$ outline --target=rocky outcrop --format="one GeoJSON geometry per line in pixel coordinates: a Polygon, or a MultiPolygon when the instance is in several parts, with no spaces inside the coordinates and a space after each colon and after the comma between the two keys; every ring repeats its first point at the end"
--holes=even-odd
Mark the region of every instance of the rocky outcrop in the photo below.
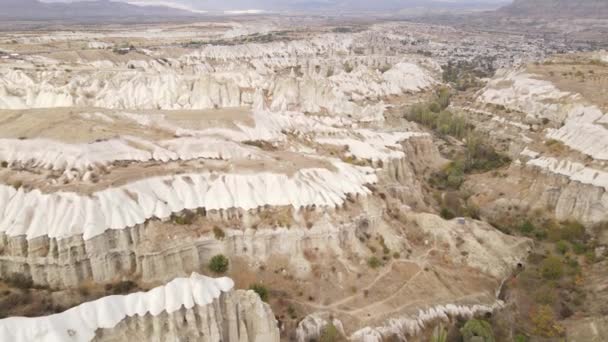
{"type": "MultiPolygon", "coordinates": [[[[504,70],[498,73],[479,94],[478,100],[520,112],[526,116],[523,120],[537,127],[536,132],[545,125],[555,128],[547,128],[538,135],[532,130],[522,139],[522,143],[514,145],[514,159],[518,159],[509,171],[507,181],[514,186],[510,189],[501,189],[502,196],[494,196],[495,200],[480,203],[487,217],[495,217],[514,207],[519,208],[522,213],[531,212],[547,213],[558,220],[575,220],[591,226],[608,220],[608,173],[605,166],[605,161],[608,157],[608,131],[604,125],[608,116],[597,106],[586,102],[581,94],[562,91],[554,84],[538,75],[528,73],[523,70],[504,70]],[[543,153],[532,151],[529,146],[535,146],[542,149],[543,153]],[[560,152],[551,151],[550,142],[557,146],[560,152]]],[[[490,193],[489,188],[484,189],[474,184],[469,183],[476,193],[490,193]]]]}
{"type": "Polygon", "coordinates": [[[161,221],[151,221],[145,225],[119,230],[108,230],[103,234],[90,239],[83,239],[81,235],[59,240],[45,237],[29,240],[22,237],[13,238],[2,236],[2,254],[0,258],[0,277],[7,278],[14,274],[21,274],[33,280],[34,284],[56,288],[74,287],[86,281],[105,283],[114,281],[118,278],[137,279],[146,282],[166,281],[205,268],[211,258],[220,253],[236,257],[240,256],[261,263],[272,255],[287,255],[296,264],[303,259],[303,250],[312,249],[333,250],[338,253],[348,248],[357,241],[356,232],[352,224],[336,227],[327,221],[316,222],[312,228],[285,227],[276,229],[242,230],[224,229],[226,236],[218,241],[209,231],[201,237],[199,228],[193,231],[183,228],[170,232],[161,221]]]}
{"type": "Polygon", "coordinates": [[[500,301],[498,301],[492,305],[472,305],[472,306],[448,304],[430,308],[426,310],[420,310],[417,316],[413,317],[403,317],[392,319],[383,326],[373,328],[371,327],[366,327],[357,331],[351,335],[350,340],[357,342],[382,342],[387,340],[408,341],[407,337],[417,336],[425,330],[433,326],[434,323],[450,321],[456,319],[469,319],[475,316],[490,313],[500,308],[505,304],[500,301]]]}
{"type": "Polygon", "coordinates": [[[90,341],[123,341],[139,338],[146,341],[181,341],[185,339],[214,342],[224,341],[235,342],[266,342],[279,341],[279,330],[275,319],[269,306],[261,301],[258,295],[251,291],[232,291],[233,283],[229,278],[212,279],[193,273],[189,278],[177,278],[165,285],[148,291],[122,296],[111,296],[85,303],[61,313],[48,316],[33,318],[14,317],[0,320],[0,335],[3,339],[19,342],[90,341]]]}
{"type": "Polygon", "coordinates": [[[338,333],[344,336],[345,334],[343,326],[341,321],[332,317],[327,313],[315,313],[307,316],[299,322],[296,331],[296,342],[307,342],[320,341],[324,331],[330,323],[331,323],[338,333]]]}
{"type": "Polygon", "coordinates": [[[207,109],[245,106],[257,109],[269,109],[273,111],[297,110],[304,112],[317,112],[328,111],[334,114],[351,116],[368,120],[381,120],[385,106],[380,99],[387,96],[419,91],[430,88],[436,82],[430,72],[415,63],[400,60],[384,74],[372,66],[361,64],[356,70],[345,70],[340,60],[319,60],[318,69],[310,70],[298,60],[291,60],[292,64],[272,66],[262,65],[251,66],[248,62],[238,62],[239,66],[228,71],[210,69],[207,58],[186,56],[170,65],[157,62],[135,62],[124,69],[112,72],[91,70],[74,75],[58,71],[51,74],[47,72],[28,73],[20,70],[0,69],[0,109],[14,109],[64,107],[97,107],[115,109],[163,109],[167,110],[190,109],[207,109]],[[320,65],[324,65],[324,69],[340,70],[330,77],[320,73],[320,65]],[[362,100],[373,98],[376,103],[364,104],[362,100]],[[307,74],[297,75],[295,69],[304,70],[307,74]],[[290,73],[282,73],[285,68],[291,69],[290,73]],[[183,72],[181,68],[187,68],[188,72],[183,72]]]}
{"type": "Polygon", "coordinates": [[[97,329],[93,342],[116,342],[130,340],[136,338],[142,341],[163,342],[191,340],[191,341],[228,342],[276,342],[280,341],[279,329],[270,306],[262,302],[257,294],[252,291],[237,290],[223,294],[211,304],[203,306],[196,306],[191,309],[184,308],[172,313],[164,312],[155,317],[149,314],[143,316],[137,315],[125,319],[112,328],[97,329]]]}
{"type": "Polygon", "coordinates": [[[109,229],[121,229],[134,226],[153,218],[165,219],[185,209],[223,210],[233,208],[248,210],[268,206],[291,206],[298,209],[314,205],[333,208],[342,205],[348,194],[365,196],[371,192],[363,185],[377,182],[373,170],[367,167],[359,167],[336,161],[334,172],[324,168],[315,168],[299,170],[291,177],[285,174],[262,172],[258,174],[226,174],[210,172],[147,178],[118,187],[106,189],[95,193],[90,196],[68,192],[42,193],[38,190],[28,191],[0,185],[0,211],[4,216],[0,224],[0,231],[9,236],[25,236],[29,239],[44,236],[62,238],[80,234],[87,240],[109,229]]]}
{"type": "Polygon", "coordinates": [[[464,185],[474,193],[482,194],[483,202],[474,202],[480,207],[483,217],[501,217],[515,207],[519,214],[531,213],[547,214],[560,221],[572,220],[580,222],[590,227],[608,220],[608,194],[604,186],[599,186],[602,177],[592,175],[602,175],[601,171],[594,171],[581,165],[577,166],[565,161],[553,163],[545,163],[547,159],[532,159],[526,164],[513,164],[508,171],[508,184],[512,186],[508,188],[495,187],[489,184],[490,180],[468,182],[464,185]],[[591,174],[591,178],[585,177],[591,174]]]}
{"type": "Polygon", "coordinates": [[[555,215],[558,220],[574,219],[591,225],[608,220],[608,172],[587,167],[579,163],[573,163],[566,160],[561,161],[554,158],[541,158],[530,160],[527,165],[538,168],[546,172],[546,177],[560,179],[561,186],[543,186],[542,177],[536,182],[532,193],[544,194],[551,193],[543,203],[537,203],[533,206],[539,208],[555,208],[555,215]]]}
{"type": "Polygon", "coordinates": [[[547,130],[547,138],[559,140],[571,148],[598,160],[608,160],[608,130],[603,124],[608,121],[608,115],[603,113],[601,109],[584,101],[579,94],[575,94],[559,90],[555,85],[548,81],[543,80],[521,70],[503,70],[480,92],[479,101],[498,105],[525,113],[530,118],[548,120],[561,128],[547,130]]]}

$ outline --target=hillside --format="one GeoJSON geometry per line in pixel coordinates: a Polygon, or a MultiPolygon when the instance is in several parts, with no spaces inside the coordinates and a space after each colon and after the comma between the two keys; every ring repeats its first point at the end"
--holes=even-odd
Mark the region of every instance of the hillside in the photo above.
{"type": "Polygon", "coordinates": [[[567,0],[515,0],[512,4],[501,8],[498,12],[502,14],[513,16],[528,16],[533,17],[556,18],[584,17],[591,18],[603,18],[608,17],[608,1],[602,0],[579,0],[575,1],[567,0]]]}
{"type": "Polygon", "coordinates": [[[144,17],[148,18],[157,17],[186,17],[195,16],[196,14],[188,11],[161,6],[138,6],[125,3],[102,0],[71,3],[45,3],[35,0],[3,0],[2,7],[2,11],[0,11],[0,20],[60,20],[109,19],[121,19],[133,17],[144,17]]]}

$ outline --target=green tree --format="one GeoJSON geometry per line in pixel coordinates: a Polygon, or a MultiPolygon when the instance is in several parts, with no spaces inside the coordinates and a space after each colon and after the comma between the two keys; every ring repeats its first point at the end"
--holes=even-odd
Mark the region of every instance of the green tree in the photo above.
{"type": "Polygon", "coordinates": [[[252,290],[257,293],[262,301],[267,302],[269,298],[269,292],[267,288],[264,285],[260,284],[254,284],[250,285],[249,289],[252,290]]]}
{"type": "Polygon", "coordinates": [[[467,321],[463,327],[460,331],[463,337],[463,341],[466,342],[477,341],[480,337],[483,342],[495,342],[493,331],[491,325],[485,320],[472,319],[467,321]]]}
{"type": "Polygon", "coordinates": [[[224,273],[228,270],[229,265],[229,261],[227,257],[223,255],[219,254],[212,257],[210,261],[208,266],[210,270],[214,272],[219,274],[224,273]]]}
{"type": "Polygon", "coordinates": [[[543,260],[541,266],[541,273],[543,277],[547,279],[554,280],[560,279],[563,275],[563,267],[562,262],[560,258],[555,256],[549,256],[543,260]]]}

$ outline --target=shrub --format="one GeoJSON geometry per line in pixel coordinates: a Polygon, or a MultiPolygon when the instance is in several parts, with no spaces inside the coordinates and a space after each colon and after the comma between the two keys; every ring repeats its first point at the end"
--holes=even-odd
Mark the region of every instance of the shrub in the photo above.
{"type": "Polygon", "coordinates": [[[129,280],[125,281],[121,281],[114,283],[109,283],[105,285],[105,288],[106,292],[111,293],[116,295],[121,294],[126,294],[139,290],[138,284],[133,281],[129,280]]]}
{"type": "Polygon", "coordinates": [[[463,327],[460,331],[463,337],[464,342],[478,341],[489,342],[495,342],[494,337],[491,325],[487,321],[474,319],[470,319],[472,320],[467,321],[463,327]]]}
{"type": "Polygon", "coordinates": [[[534,237],[539,240],[543,240],[546,239],[548,234],[547,233],[545,230],[536,230],[534,233],[534,237]]]}
{"type": "Polygon", "coordinates": [[[440,107],[439,103],[435,102],[432,102],[429,106],[428,108],[431,112],[435,113],[439,113],[441,111],[441,107],[440,107]]]}
{"type": "Polygon", "coordinates": [[[287,312],[289,316],[291,319],[295,319],[297,318],[297,314],[296,309],[292,306],[291,305],[287,308],[287,312]]]}
{"type": "Polygon", "coordinates": [[[563,332],[563,328],[557,323],[555,319],[555,315],[551,307],[547,305],[542,305],[532,311],[530,317],[531,321],[534,326],[534,332],[539,335],[546,337],[555,337],[561,335],[563,332]]]}
{"type": "Polygon", "coordinates": [[[319,342],[336,342],[340,340],[341,339],[341,335],[340,333],[333,323],[330,322],[325,326],[321,332],[320,338],[319,342]]]}
{"type": "Polygon", "coordinates": [[[213,231],[214,237],[218,240],[223,240],[225,237],[225,233],[222,229],[217,226],[215,226],[213,227],[213,231]]]}
{"type": "Polygon", "coordinates": [[[449,209],[444,207],[444,208],[441,209],[440,214],[441,217],[446,220],[450,220],[454,218],[455,218],[454,212],[453,214],[449,209]]]}
{"type": "Polygon", "coordinates": [[[556,243],[556,251],[560,254],[565,255],[568,250],[569,249],[568,244],[566,241],[562,240],[556,243]]]}
{"type": "Polygon", "coordinates": [[[382,261],[375,256],[371,256],[367,261],[368,266],[373,269],[375,269],[381,266],[382,266],[382,261]]]}
{"type": "Polygon", "coordinates": [[[575,241],[573,242],[572,243],[572,249],[575,254],[580,255],[581,255],[585,253],[587,249],[585,245],[585,244],[575,241]]]}
{"type": "Polygon", "coordinates": [[[568,221],[563,223],[562,228],[560,231],[560,235],[563,240],[572,241],[582,241],[585,237],[585,228],[580,222],[574,221],[568,221]]]}
{"type": "Polygon", "coordinates": [[[555,256],[549,256],[542,261],[541,266],[541,272],[542,276],[546,279],[555,280],[560,279],[563,275],[563,267],[561,259],[555,256]]]}
{"type": "Polygon", "coordinates": [[[452,167],[447,174],[447,176],[446,183],[448,188],[457,189],[459,189],[465,179],[463,170],[461,168],[457,167],[452,167]]]}
{"type": "Polygon", "coordinates": [[[267,288],[264,285],[260,284],[253,284],[248,288],[251,290],[257,293],[261,300],[265,302],[267,302],[269,298],[269,292],[267,288]]]}
{"type": "Polygon", "coordinates": [[[188,211],[181,214],[183,215],[176,215],[175,213],[172,217],[172,221],[176,224],[181,225],[188,225],[192,224],[194,220],[196,215],[193,213],[188,211]]]}
{"type": "Polygon", "coordinates": [[[484,172],[499,168],[511,162],[508,156],[498,153],[483,137],[472,132],[467,136],[466,143],[465,160],[464,169],[465,173],[476,171],[484,172]]]}
{"type": "Polygon", "coordinates": [[[10,275],[5,279],[6,282],[14,287],[21,289],[28,289],[33,287],[33,280],[29,277],[19,273],[14,273],[10,275]]]}
{"type": "Polygon", "coordinates": [[[430,180],[431,184],[441,189],[452,189],[456,190],[460,188],[465,179],[464,166],[461,160],[457,160],[447,165],[442,171],[433,174],[430,180]]]}
{"type": "Polygon", "coordinates": [[[450,88],[443,87],[438,90],[437,95],[437,101],[440,106],[441,109],[446,109],[450,104],[451,97],[452,95],[449,89],[450,88]]]}
{"type": "Polygon", "coordinates": [[[229,265],[229,261],[228,258],[223,255],[219,254],[212,257],[209,263],[209,269],[215,273],[225,273],[228,269],[229,265]]]}
{"type": "Polygon", "coordinates": [[[536,291],[535,292],[535,300],[536,302],[541,304],[552,305],[556,303],[558,299],[558,296],[556,291],[554,287],[547,285],[548,286],[543,286],[536,291]]]}
{"type": "Polygon", "coordinates": [[[525,221],[520,227],[520,231],[524,234],[528,234],[532,233],[535,229],[535,226],[529,221],[525,221]]]}

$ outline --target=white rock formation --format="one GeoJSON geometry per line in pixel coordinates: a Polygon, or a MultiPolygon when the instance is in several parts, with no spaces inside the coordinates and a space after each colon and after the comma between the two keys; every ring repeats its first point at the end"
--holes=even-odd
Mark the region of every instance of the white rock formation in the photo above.
{"type": "Polygon", "coordinates": [[[121,229],[142,223],[151,218],[167,218],[173,213],[188,209],[204,208],[208,210],[219,210],[233,208],[252,209],[266,205],[302,207],[313,205],[335,207],[341,205],[348,194],[367,194],[371,191],[363,185],[370,183],[375,183],[377,179],[371,168],[355,166],[335,161],[333,165],[335,169],[314,168],[298,170],[293,176],[267,172],[248,174],[210,172],[150,178],[143,179],[123,186],[100,191],[89,196],[72,193],[61,192],[46,194],[37,189],[29,191],[0,184],[0,231],[10,236],[26,235],[28,239],[43,236],[62,238],[82,234],[86,240],[102,233],[107,229],[121,229]]]}
{"type": "MultiPolygon", "coordinates": [[[[380,101],[383,97],[424,90],[436,83],[431,71],[417,58],[385,57],[383,63],[387,69],[382,73],[378,68],[378,57],[352,57],[353,35],[329,35],[304,40],[258,44],[254,43],[231,46],[206,46],[189,54],[176,58],[147,58],[121,62],[98,60],[80,63],[75,67],[79,71],[72,72],[73,65],[65,65],[68,71],[57,68],[53,70],[35,71],[36,63],[27,69],[0,68],[0,109],[14,109],[60,107],[99,107],[117,109],[202,109],[247,106],[257,109],[269,109],[273,111],[297,110],[308,112],[328,111],[334,114],[347,115],[366,120],[381,120],[385,105],[380,101]]],[[[89,42],[90,48],[104,48],[102,42],[89,42]]]]}
{"type": "Polygon", "coordinates": [[[213,279],[193,273],[189,278],[177,278],[167,284],[148,291],[121,296],[110,296],[79,305],[64,312],[48,316],[34,318],[14,317],[0,320],[0,339],[7,341],[22,342],[91,341],[110,341],[137,335],[146,336],[148,341],[178,341],[188,337],[202,341],[261,342],[279,341],[279,332],[276,321],[268,306],[260,301],[259,297],[251,293],[231,291],[234,284],[230,278],[213,279]],[[165,326],[159,332],[154,326],[165,326]]]}
{"type": "Polygon", "coordinates": [[[317,138],[316,141],[322,144],[326,144],[338,146],[345,146],[349,149],[346,153],[347,156],[353,156],[359,159],[377,161],[377,160],[386,161],[393,159],[400,159],[405,158],[405,154],[402,150],[402,146],[398,143],[413,137],[427,136],[429,134],[416,132],[397,132],[393,133],[375,132],[362,129],[352,132],[356,135],[363,136],[363,139],[357,139],[349,137],[325,137],[317,138]]]}
{"type": "Polygon", "coordinates": [[[359,330],[351,335],[350,340],[358,342],[381,342],[387,339],[392,338],[402,341],[407,341],[407,338],[415,336],[419,334],[431,324],[456,318],[460,318],[469,319],[475,316],[496,310],[504,306],[503,301],[498,301],[491,306],[481,305],[476,305],[470,306],[449,304],[445,305],[441,305],[424,310],[419,310],[417,316],[397,318],[389,320],[386,325],[374,328],[368,327],[359,330]]]}
{"type": "Polygon", "coordinates": [[[550,82],[539,79],[532,75],[519,70],[513,71],[503,71],[488,83],[485,89],[481,91],[479,98],[481,102],[491,103],[504,106],[508,108],[520,111],[536,118],[546,118],[553,122],[563,124],[559,129],[549,130],[547,137],[560,140],[570,147],[599,160],[608,160],[608,129],[604,124],[608,119],[608,114],[604,114],[597,106],[590,105],[584,102],[579,95],[560,91],[550,82]]]}
{"type": "Polygon", "coordinates": [[[583,184],[587,184],[603,188],[608,192],[608,172],[593,169],[582,164],[573,162],[566,160],[560,160],[548,157],[540,157],[540,158],[529,160],[526,164],[540,168],[546,171],[564,176],[573,181],[579,182],[583,184]]]}
{"type": "Polygon", "coordinates": [[[209,137],[201,138],[187,137],[155,142],[148,141],[140,138],[126,136],[115,139],[77,144],[70,144],[48,139],[30,139],[26,140],[10,139],[0,139],[0,160],[33,168],[40,168],[54,170],[76,170],[81,171],[100,166],[106,166],[116,161],[138,162],[155,161],[168,162],[166,161],[201,159],[255,159],[260,158],[257,152],[231,141],[209,137]]]}
{"type": "Polygon", "coordinates": [[[315,313],[307,316],[299,322],[296,331],[296,341],[301,342],[318,341],[320,340],[324,330],[330,322],[340,334],[344,335],[345,334],[342,322],[338,319],[329,317],[329,314],[315,313]]]}

